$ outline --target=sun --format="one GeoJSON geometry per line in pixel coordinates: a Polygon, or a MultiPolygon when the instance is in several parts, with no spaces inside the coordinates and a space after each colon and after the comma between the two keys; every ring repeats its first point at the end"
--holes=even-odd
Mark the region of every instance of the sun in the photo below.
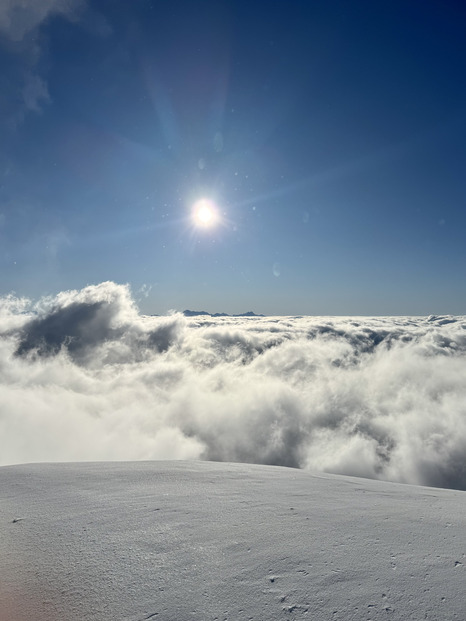
{"type": "Polygon", "coordinates": [[[217,223],[219,218],[217,209],[215,205],[212,201],[205,199],[199,199],[194,205],[192,215],[194,223],[197,227],[210,228],[217,223]]]}

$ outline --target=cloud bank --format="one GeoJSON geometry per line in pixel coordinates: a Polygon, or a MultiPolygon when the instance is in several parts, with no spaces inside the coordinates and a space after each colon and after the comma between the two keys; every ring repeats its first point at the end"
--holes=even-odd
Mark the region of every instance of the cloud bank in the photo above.
{"type": "Polygon", "coordinates": [[[127,287],[108,282],[33,302],[9,296],[0,299],[0,464],[44,461],[175,459],[200,459],[282,465],[409,483],[466,489],[466,317],[332,318],[328,317],[186,318],[180,314],[163,317],[141,317],[127,287]]]}

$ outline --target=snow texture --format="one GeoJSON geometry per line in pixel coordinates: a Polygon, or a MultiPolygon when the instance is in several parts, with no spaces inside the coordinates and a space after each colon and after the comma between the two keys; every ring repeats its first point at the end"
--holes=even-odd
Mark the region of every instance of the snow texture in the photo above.
{"type": "Polygon", "coordinates": [[[11,466],[0,468],[0,621],[189,621],[275,621],[279,619],[311,619],[315,621],[442,620],[464,619],[466,497],[464,492],[396,484],[268,466],[174,461],[153,462],[11,466]]]}
{"type": "Polygon", "coordinates": [[[414,484],[466,489],[466,318],[449,316],[413,317],[185,317],[180,313],[158,318],[140,315],[127,287],[108,282],[32,302],[10,296],[0,299],[0,461],[2,465],[26,462],[173,459],[197,459],[288,466],[414,484]]]}

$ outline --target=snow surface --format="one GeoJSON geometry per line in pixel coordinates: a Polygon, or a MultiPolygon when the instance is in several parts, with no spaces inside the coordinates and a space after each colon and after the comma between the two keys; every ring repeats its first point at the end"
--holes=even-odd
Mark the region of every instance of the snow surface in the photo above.
{"type": "Polygon", "coordinates": [[[465,492],[398,484],[270,466],[200,462],[157,462],[53,464],[0,467],[0,621],[117,621],[254,620],[299,619],[326,620],[465,619],[465,553],[466,499],[465,492]]]}

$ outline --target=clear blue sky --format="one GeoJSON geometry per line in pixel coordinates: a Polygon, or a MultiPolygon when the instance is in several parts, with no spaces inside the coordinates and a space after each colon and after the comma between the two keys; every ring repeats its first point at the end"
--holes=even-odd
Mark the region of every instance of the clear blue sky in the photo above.
{"type": "Polygon", "coordinates": [[[144,313],[190,308],[234,313],[250,310],[267,314],[395,314],[466,313],[466,4],[454,1],[218,0],[204,1],[46,0],[42,2],[13,0],[0,8],[0,292],[36,297],[107,280],[130,283],[144,313]],[[215,202],[221,219],[209,229],[195,226],[191,208],[199,197],[215,202]]]}

